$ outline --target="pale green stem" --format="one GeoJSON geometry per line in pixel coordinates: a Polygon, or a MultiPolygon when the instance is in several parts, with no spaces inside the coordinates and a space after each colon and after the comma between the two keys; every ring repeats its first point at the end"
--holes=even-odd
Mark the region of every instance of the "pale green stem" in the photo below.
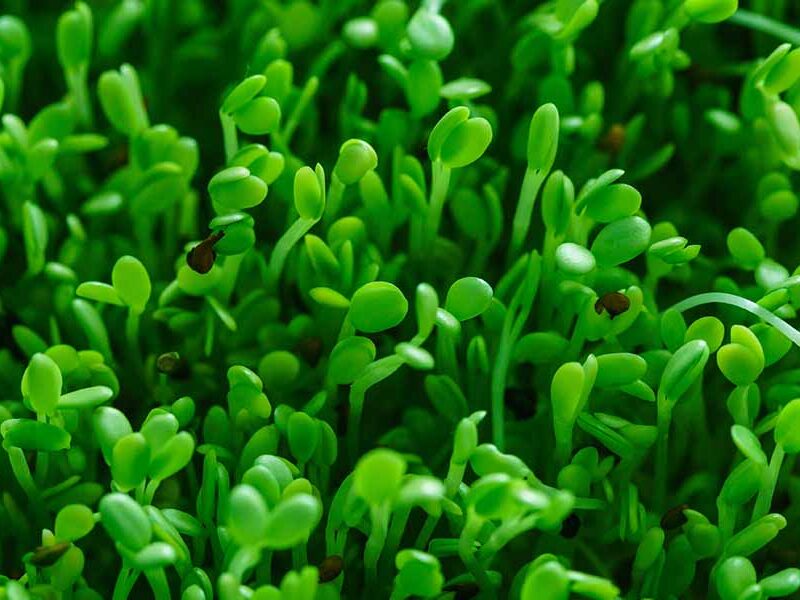
{"type": "Polygon", "coordinates": [[[396,554],[401,542],[411,511],[411,506],[404,506],[393,513],[391,519],[391,523],[386,543],[386,555],[392,558],[396,554]]]}
{"type": "Polygon", "coordinates": [[[463,480],[466,469],[467,463],[459,463],[451,461],[445,481],[445,493],[448,498],[454,498],[463,480]]]}
{"type": "Polygon", "coordinates": [[[785,451],[780,444],[776,444],[770,460],[768,471],[762,482],[754,507],[751,523],[768,514],[771,504],[774,492],[785,455],[785,451]]]}
{"type": "Polygon", "coordinates": [[[30,469],[23,451],[19,448],[13,447],[9,447],[7,450],[11,467],[15,477],[22,488],[31,500],[37,498],[39,494],[38,489],[31,474],[30,469]]]}
{"type": "Polygon", "coordinates": [[[377,565],[386,540],[390,507],[387,503],[377,506],[370,507],[371,525],[370,533],[367,540],[364,551],[364,561],[367,589],[371,589],[377,581],[377,565]]]}
{"type": "Polygon", "coordinates": [[[92,108],[87,86],[87,69],[85,65],[77,69],[66,72],[67,86],[72,97],[75,107],[79,122],[87,129],[92,129],[93,123],[92,108]]]}
{"type": "Polygon", "coordinates": [[[292,548],[292,567],[294,571],[299,571],[308,564],[307,551],[307,544],[304,542],[297,545],[292,548]]]}
{"type": "Polygon", "coordinates": [[[668,445],[669,431],[672,417],[671,412],[671,407],[665,407],[664,410],[659,409],[657,419],[657,436],[656,459],[655,484],[656,498],[655,507],[659,510],[663,510],[666,498],[668,461],[668,445]]]}
{"type": "Polygon", "coordinates": [[[291,112],[281,133],[281,139],[283,144],[288,147],[306,109],[318,90],[320,80],[316,77],[310,77],[306,83],[296,103],[291,112]]]}
{"type": "Polygon", "coordinates": [[[527,168],[524,177],[512,225],[512,235],[508,255],[512,259],[518,256],[523,246],[530,227],[533,211],[538,193],[544,180],[546,173],[538,169],[527,168]]]}
{"type": "Polygon", "coordinates": [[[308,219],[298,218],[286,232],[281,237],[278,241],[270,257],[269,266],[269,280],[271,286],[277,286],[282,271],[286,260],[291,250],[308,232],[318,221],[318,219],[308,219]]]}
{"type": "Polygon", "coordinates": [[[132,569],[123,563],[122,567],[118,575],[112,596],[112,600],[126,600],[135,584],[139,576],[140,572],[132,569]]]}
{"type": "Polygon", "coordinates": [[[414,543],[414,547],[424,550],[427,548],[428,542],[436,527],[440,519],[440,515],[436,516],[428,514],[424,523],[414,543]]]}
{"type": "Polygon", "coordinates": [[[324,223],[329,224],[333,221],[340,210],[343,202],[344,193],[346,186],[338,177],[334,172],[331,176],[331,181],[327,195],[326,204],[324,215],[324,223]]]}
{"type": "Polygon", "coordinates": [[[463,529],[459,538],[458,551],[459,556],[464,564],[473,576],[482,590],[487,593],[491,591],[492,585],[484,568],[477,559],[474,549],[474,543],[483,525],[482,520],[470,515],[467,518],[463,529]]]}
{"type": "Polygon", "coordinates": [[[129,309],[126,322],[125,332],[131,359],[137,366],[141,366],[141,356],[139,344],[139,333],[140,315],[129,309]]]}
{"type": "Polygon", "coordinates": [[[233,157],[238,151],[238,135],[235,122],[231,116],[220,112],[220,119],[223,133],[223,137],[226,165],[233,157]]]}
{"type": "Polygon", "coordinates": [[[528,516],[503,524],[494,531],[478,553],[478,557],[482,565],[486,568],[490,565],[496,554],[507,544],[516,537],[533,528],[539,519],[538,515],[528,515],[528,516]]]}
{"type": "Polygon", "coordinates": [[[683,312],[701,305],[714,303],[727,304],[743,309],[758,317],[765,322],[771,325],[789,339],[800,348],[800,332],[785,321],[754,302],[733,294],[718,292],[710,292],[696,295],[675,304],[672,308],[679,312],[683,312]]]}
{"type": "Polygon", "coordinates": [[[163,568],[144,571],[144,573],[154,593],[154,600],[170,600],[171,596],[169,585],[163,568]]]}
{"type": "Polygon", "coordinates": [[[742,9],[739,9],[735,14],[728,19],[729,23],[749,28],[762,33],[770,35],[795,45],[800,45],[800,29],[796,28],[763,15],[742,9]]]}
{"type": "MultiPolygon", "coordinates": [[[[46,480],[49,468],[50,457],[49,452],[43,451],[39,451],[37,454],[37,458],[35,474],[35,479],[37,486],[43,486],[46,480]]],[[[37,420],[43,423],[47,423],[48,420],[46,415],[40,412],[37,416],[37,420]]]]}
{"type": "Polygon", "coordinates": [[[437,236],[446,199],[451,175],[451,169],[445,165],[441,160],[435,160],[432,166],[432,180],[429,209],[425,225],[426,239],[425,247],[428,252],[431,250],[437,236]]]}

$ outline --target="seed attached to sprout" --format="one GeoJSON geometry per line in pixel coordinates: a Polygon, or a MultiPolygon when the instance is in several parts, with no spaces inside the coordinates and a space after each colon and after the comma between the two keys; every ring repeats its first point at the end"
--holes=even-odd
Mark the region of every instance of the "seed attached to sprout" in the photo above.
{"type": "Polygon", "coordinates": [[[213,247],[224,235],[224,231],[214,233],[191,249],[187,255],[187,263],[190,268],[200,274],[205,274],[209,272],[213,266],[216,259],[216,253],[213,247]]]}
{"type": "Polygon", "coordinates": [[[337,578],[342,571],[344,566],[344,563],[342,557],[337,555],[333,555],[325,558],[320,564],[318,569],[319,575],[319,582],[324,583],[332,581],[337,578]]]}
{"type": "Polygon", "coordinates": [[[628,310],[630,306],[630,301],[627,296],[620,292],[611,292],[602,296],[595,302],[594,309],[597,314],[602,314],[603,310],[607,311],[611,319],[613,319],[628,310]]]}

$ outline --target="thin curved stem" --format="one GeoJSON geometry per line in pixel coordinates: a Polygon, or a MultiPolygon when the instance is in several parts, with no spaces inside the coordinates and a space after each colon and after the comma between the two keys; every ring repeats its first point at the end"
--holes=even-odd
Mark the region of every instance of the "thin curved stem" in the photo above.
{"type": "Polygon", "coordinates": [[[696,295],[675,304],[672,308],[680,313],[701,305],[714,303],[731,305],[747,311],[769,324],[779,331],[800,348],[800,332],[782,319],[756,303],[736,295],[722,292],[710,292],[696,295]]]}
{"type": "Polygon", "coordinates": [[[795,45],[800,45],[800,29],[795,28],[783,23],[777,21],[766,16],[745,10],[739,9],[735,14],[728,19],[729,23],[745,27],[765,34],[770,35],[795,45]]]}

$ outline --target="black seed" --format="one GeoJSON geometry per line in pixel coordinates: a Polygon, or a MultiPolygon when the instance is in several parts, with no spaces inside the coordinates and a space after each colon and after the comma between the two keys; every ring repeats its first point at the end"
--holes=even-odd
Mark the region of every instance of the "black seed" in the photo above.
{"type": "Polygon", "coordinates": [[[224,235],[224,231],[214,233],[191,249],[187,255],[187,263],[190,268],[196,272],[203,274],[208,273],[213,266],[216,259],[216,253],[213,247],[224,235]]]}
{"type": "Polygon", "coordinates": [[[50,546],[42,546],[38,547],[34,550],[33,555],[30,560],[31,564],[40,567],[48,567],[53,565],[68,551],[71,546],[71,542],[60,542],[50,546]]]}
{"type": "Polygon", "coordinates": [[[568,516],[562,523],[560,534],[563,538],[572,539],[577,535],[581,526],[581,519],[574,513],[568,516]]]}
{"type": "Polygon", "coordinates": [[[159,356],[156,361],[156,366],[159,372],[178,378],[182,378],[188,376],[189,370],[187,361],[181,357],[177,352],[167,352],[159,356]]]}
{"type": "Polygon", "coordinates": [[[670,530],[678,528],[684,525],[688,520],[683,511],[689,508],[687,504],[681,504],[670,509],[661,517],[660,525],[663,530],[670,530]]]}
{"type": "Polygon", "coordinates": [[[318,571],[319,582],[324,583],[332,581],[337,578],[342,571],[344,566],[343,557],[336,555],[325,557],[319,566],[318,571]]]}
{"type": "Polygon", "coordinates": [[[598,314],[602,314],[603,310],[607,311],[611,319],[627,311],[630,307],[630,301],[628,297],[619,292],[612,292],[604,295],[597,300],[594,306],[595,312],[598,314]]]}
{"type": "Polygon", "coordinates": [[[469,582],[467,583],[462,583],[449,585],[442,588],[445,591],[455,592],[455,600],[469,600],[476,597],[479,594],[480,590],[479,586],[473,582],[469,582]]]}

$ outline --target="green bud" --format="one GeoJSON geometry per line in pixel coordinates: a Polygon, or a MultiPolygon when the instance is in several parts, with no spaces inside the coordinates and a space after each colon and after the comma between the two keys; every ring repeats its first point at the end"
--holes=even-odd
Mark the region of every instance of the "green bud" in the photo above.
{"type": "Polygon", "coordinates": [[[268,515],[266,530],[264,534],[265,546],[271,549],[287,549],[307,540],[313,530],[317,525],[322,515],[322,505],[318,499],[307,493],[297,493],[281,501],[268,515]]]}
{"type": "Polygon", "coordinates": [[[478,435],[476,422],[469,418],[462,418],[455,430],[453,451],[451,461],[456,464],[461,465],[465,465],[478,445],[478,435]]]}
{"type": "Polygon", "coordinates": [[[394,581],[394,595],[400,597],[417,596],[427,598],[436,597],[441,593],[444,582],[444,577],[441,571],[439,560],[430,554],[412,549],[406,549],[398,552],[395,558],[395,566],[399,569],[394,581]]]}
{"type": "Polygon", "coordinates": [[[325,207],[325,202],[322,188],[315,172],[309,166],[305,166],[297,171],[294,181],[294,206],[301,218],[309,220],[318,220],[323,214],[325,207]]]}
{"type": "Polygon", "coordinates": [[[659,399],[663,399],[668,405],[674,405],[683,394],[701,374],[709,358],[709,349],[707,343],[703,340],[693,340],[680,347],[669,360],[662,374],[659,386],[659,399]]]}
{"type": "Polygon", "coordinates": [[[557,108],[552,102],[539,107],[532,117],[529,129],[527,147],[527,157],[528,169],[544,174],[550,171],[554,163],[558,147],[559,129],[559,113],[557,108]]]}
{"type": "Polygon", "coordinates": [[[664,531],[659,527],[653,527],[646,532],[638,546],[633,566],[634,571],[643,572],[649,569],[656,561],[663,548],[665,537],[664,531]]]}
{"type": "Polygon", "coordinates": [[[143,264],[133,256],[124,256],[117,260],[112,271],[112,283],[115,290],[121,299],[134,313],[139,314],[143,312],[151,294],[151,284],[149,276],[143,264]]]}
{"type": "Polygon", "coordinates": [[[748,556],[754,553],[772,541],[787,524],[786,520],[781,514],[769,514],[755,521],[740,531],[729,540],[725,546],[724,551],[725,555],[729,556],[733,555],[748,556]]]}
{"type": "Polygon", "coordinates": [[[685,0],[683,7],[687,13],[692,19],[705,23],[717,23],[726,20],[735,13],[738,7],[738,0],[685,0]]]}
{"type": "Polygon", "coordinates": [[[376,449],[362,456],[356,465],[354,472],[354,491],[370,505],[376,506],[393,499],[400,489],[401,481],[407,467],[405,459],[396,452],[386,449],[376,449]]]}
{"type": "Polygon", "coordinates": [[[101,75],[98,84],[98,93],[101,105],[108,119],[115,128],[129,137],[133,137],[148,127],[148,119],[143,103],[136,71],[129,65],[122,65],[119,72],[115,71],[107,71],[101,75]]]}
{"type": "Polygon", "coordinates": [[[376,350],[374,343],[368,338],[357,336],[351,336],[340,341],[334,348],[331,353],[328,369],[328,375],[334,383],[341,385],[353,383],[364,370],[375,358],[376,350]]]}
{"type": "Polygon", "coordinates": [[[99,510],[102,522],[110,537],[116,542],[133,551],[138,551],[144,548],[150,541],[152,537],[152,530],[150,522],[144,510],[130,497],[121,493],[112,493],[103,497],[99,504],[99,510]]]}
{"type": "Polygon", "coordinates": [[[731,330],[731,343],[720,348],[717,354],[717,363],[724,376],[736,385],[741,386],[748,385],[757,379],[764,367],[765,361],[763,350],[758,339],[750,329],[740,325],[734,325],[731,330]]]}
{"type": "Polygon", "coordinates": [[[169,478],[184,468],[190,461],[194,453],[195,445],[194,438],[187,432],[181,432],[171,438],[161,447],[157,446],[158,450],[154,455],[150,465],[148,473],[151,479],[159,481],[169,478]]]}
{"type": "Polygon", "coordinates": [[[442,73],[438,63],[432,60],[415,60],[409,67],[407,73],[407,80],[405,86],[406,95],[411,109],[411,114],[419,119],[433,112],[440,103],[440,91],[443,80],[442,73]]]}
{"type": "Polygon", "coordinates": [[[268,513],[266,505],[257,489],[249,485],[241,484],[232,489],[228,501],[228,515],[227,519],[228,529],[231,535],[237,543],[243,546],[251,545],[256,546],[263,543],[267,529],[268,513]]]}
{"type": "Polygon", "coordinates": [[[596,265],[595,257],[589,250],[582,246],[571,242],[567,242],[559,245],[555,253],[556,264],[561,271],[568,275],[579,276],[588,274],[595,269],[596,265]]]}
{"type": "Polygon", "coordinates": [[[371,282],[358,289],[352,297],[349,312],[349,318],[356,329],[369,333],[376,333],[398,325],[405,318],[408,308],[408,302],[400,290],[392,284],[387,282],[371,282]]]}
{"type": "Polygon", "coordinates": [[[6,449],[13,448],[29,451],[56,452],[70,448],[71,437],[69,433],[63,429],[52,424],[28,419],[7,419],[0,424],[0,433],[4,438],[3,445],[6,449]]]}
{"type": "Polygon", "coordinates": [[[122,492],[126,492],[140,485],[146,478],[150,461],[151,451],[146,439],[141,433],[131,433],[119,439],[114,446],[111,459],[111,466],[112,478],[122,492]]]}
{"type": "Polygon", "coordinates": [[[763,85],[766,90],[773,94],[779,94],[790,89],[800,78],[800,49],[795,49],[784,56],[768,73],[763,85]]]}
{"type": "Polygon", "coordinates": [[[378,158],[376,153],[372,146],[363,140],[355,139],[350,139],[343,144],[340,149],[338,158],[334,168],[333,174],[345,185],[352,185],[358,183],[367,172],[376,169],[378,162],[378,158]]]}
{"type": "Polygon", "coordinates": [[[79,504],[71,504],[61,509],[56,516],[54,532],[58,539],[73,542],[87,535],[94,527],[95,522],[93,511],[86,506],[79,504]]]}
{"type": "Polygon", "coordinates": [[[651,228],[648,222],[637,216],[631,216],[608,224],[600,230],[590,248],[597,261],[598,265],[602,267],[613,267],[631,260],[646,250],[650,240],[651,228]]]}
{"type": "Polygon", "coordinates": [[[470,112],[468,108],[464,106],[459,106],[450,110],[439,120],[430,133],[428,140],[428,153],[432,162],[440,159],[443,144],[451,133],[462,123],[468,120],[470,112]]]}
{"type": "Polygon", "coordinates": [[[764,471],[764,467],[750,460],[745,460],[738,465],[730,474],[725,481],[719,495],[719,499],[724,502],[733,506],[739,506],[744,504],[752,498],[760,487],[764,471]]]}
{"type": "Polygon", "coordinates": [[[449,55],[453,48],[454,42],[454,35],[449,22],[442,16],[423,7],[416,12],[408,23],[407,30],[407,35],[413,51],[419,57],[437,61],[443,59],[449,55]]]}
{"type": "Polygon", "coordinates": [[[225,114],[231,114],[243,107],[257,96],[265,85],[267,80],[263,75],[254,75],[245,79],[241,82],[229,92],[224,101],[221,108],[221,112],[225,114]]]}
{"type": "Polygon", "coordinates": [[[234,111],[232,116],[238,128],[245,133],[251,135],[260,135],[272,133],[278,129],[280,123],[281,113],[281,108],[277,101],[272,97],[259,96],[249,101],[243,106],[234,111]]]}
{"type": "Polygon", "coordinates": [[[299,373],[301,366],[297,357],[293,353],[286,351],[280,350],[267,353],[260,361],[258,367],[259,374],[265,386],[268,391],[284,389],[290,386],[296,379],[299,373]]]}
{"type": "Polygon", "coordinates": [[[784,406],[780,411],[774,431],[774,437],[776,444],[780,445],[786,453],[795,454],[800,452],[800,399],[794,399],[784,406]]]}
{"type": "Polygon", "coordinates": [[[590,194],[586,200],[585,209],[586,215],[595,220],[602,223],[609,223],[633,215],[638,211],[641,204],[641,194],[634,188],[626,184],[615,184],[603,186],[590,194]]]}
{"type": "Polygon", "coordinates": [[[314,419],[305,413],[298,411],[291,415],[288,422],[287,435],[290,450],[293,456],[297,459],[298,463],[305,463],[309,461],[314,454],[320,439],[318,426],[314,419]]]}
{"type": "Polygon", "coordinates": [[[132,428],[126,416],[120,411],[112,407],[100,407],[95,410],[93,417],[93,429],[98,443],[103,453],[106,462],[110,465],[112,457],[112,451],[117,441],[128,434],[132,433],[132,428]]]}
{"type": "Polygon", "coordinates": [[[684,342],[700,339],[705,341],[709,348],[710,353],[716,352],[720,347],[724,337],[725,328],[723,324],[718,318],[707,316],[699,319],[693,322],[686,331],[684,338],[684,342]]]}
{"type": "Polygon", "coordinates": [[[487,149],[492,139],[492,128],[487,120],[480,117],[465,120],[456,125],[442,142],[440,158],[445,165],[451,169],[464,167],[478,160],[487,149]]]}
{"type": "Polygon", "coordinates": [[[74,70],[87,65],[89,61],[92,47],[93,26],[91,9],[83,2],[77,2],[75,9],[62,14],[58,21],[56,37],[59,61],[66,70],[74,70]]]}
{"type": "Polygon", "coordinates": [[[465,321],[478,316],[487,309],[493,296],[492,287],[482,279],[475,277],[465,277],[454,282],[450,287],[447,294],[445,305],[445,309],[460,321],[465,321]]]}
{"type": "Polygon", "coordinates": [[[647,369],[647,362],[640,356],[629,353],[613,353],[604,355],[597,356],[598,370],[597,377],[595,381],[596,386],[605,388],[612,387],[619,387],[631,384],[645,376],[647,369]]]}
{"type": "Polygon", "coordinates": [[[62,376],[57,364],[46,354],[36,353],[31,359],[23,376],[23,395],[28,397],[33,408],[38,414],[52,415],[56,412],[62,388],[62,376]]]}
{"type": "Polygon", "coordinates": [[[225,209],[233,211],[257,206],[264,200],[267,194],[267,185],[260,178],[253,176],[247,168],[241,167],[231,167],[216,174],[209,182],[208,190],[214,202],[225,209]]]}
{"type": "Polygon", "coordinates": [[[733,425],[731,428],[731,435],[734,443],[741,452],[745,456],[757,464],[762,466],[766,466],[767,462],[766,456],[756,435],[749,429],[741,425],[733,425]]]}
{"type": "Polygon", "coordinates": [[[788,596],[796,592],[800,587],[800,569],[794,568],[788,568],[760,580],[759,584],[767,597],[777,597],[788,596]]]}
{"type": "Polygon", "coordinates": [[[542,216],[546,228],[555,235],[563,235],[569,226],[572,215],[572,209],[574,201],[574,187],[572,181],[561,171],[555,171],[548,178],[542,193],[542,216]]]}

